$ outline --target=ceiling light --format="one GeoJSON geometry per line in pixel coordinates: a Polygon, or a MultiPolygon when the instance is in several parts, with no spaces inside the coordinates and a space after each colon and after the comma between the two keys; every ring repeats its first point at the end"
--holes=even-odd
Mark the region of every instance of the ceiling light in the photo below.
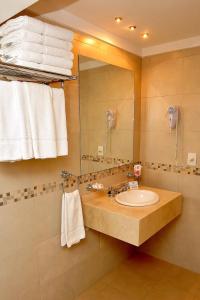
{"type": "Polygon", "coordinates": [[[134,31],[136,28],[136,26],[132,25],[128,27],[130,31],[134,31]]]}
{"type": "Polygon", "coordinates": [[[123,18],[122,20],[122,17],[115,17],[115,22],[118,23],[122,22],[123,18]]]}
{"type": "Polygon", "coordinates": [[[149,33],[147,32],[145,32],[141,34],[142,38],[144,39],[148,39],[149,37],[149,33]]]}

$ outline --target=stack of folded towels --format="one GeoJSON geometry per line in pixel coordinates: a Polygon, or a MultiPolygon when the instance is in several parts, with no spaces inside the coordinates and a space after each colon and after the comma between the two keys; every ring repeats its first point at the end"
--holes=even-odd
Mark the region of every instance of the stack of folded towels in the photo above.
{"type": "Polygon", "coordinates": [[[19,65],[65,75],[71,75],[71,71],[73,64],[73,60],[74,56],[72,50],[73,32],[63,28],[46,23],[28,16],[21,16],[10,20],[0,27],[0,33],[1,37],[0,41],[1,51],[1,58],[3,62],[19,65]]]}

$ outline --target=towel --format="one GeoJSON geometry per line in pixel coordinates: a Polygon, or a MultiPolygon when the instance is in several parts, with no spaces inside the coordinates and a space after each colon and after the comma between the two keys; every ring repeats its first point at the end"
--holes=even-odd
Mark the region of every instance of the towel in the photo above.
{"type": "Polygon", "coordinates": [[[0,161],[13,161],[33,158],[33,153],[31,135],[27,112],[27,104],[23,87],[23,83],[15,81],[12,82],[0,81],[0,140],[0,161]]]}
{"type": "Polygon", "coordinates": [[[36,159],[41,158],[53,158],[57,157],[56,144],[56,140],[55,121],[53,107],[52,88],[44,84],[31,83],[23,82],[25,88],[27,105],[28,107],[29,120],[30,124],[32,139],[34,156],[36,159]]]}
{"type": "Polygon", "coordinates": [[[19,44],[24,41],[27,42],[32,42],[47,46],[51,46],[56,48],[63,49],[69,52],[72,48],[72,43],[68,41],[61,40],[56,38],[46,36],[26,30],[21,29],[16,31],[12,32],[5,36],[0,40],[1,46],[2,48],[10,46],[17,44],[19,44]]]}
{"type": "MultiPolygon", "coordinates": [[[[71,69],[73,65],[73,63],[72,59],[59,57],[43,54],[38,53],[21,49],[20,48],[16,48],[8,51],[4,51],[4,54],[2,58],[2,61],[9,63],[15,64],[15,63],[18,59],[21,60],[37,63],[39,64],[50,65],[63,68],[71,69]]],[[[69,54],[69,58],[73,56],[69,54]]]]}
{"type": "Polygon", "coordinates": [[[56,136],[56,141],[57,155],[60,156],[68,155],[68,144],[67,135],[66,120],[65,103],[65,99],[64,90],[60,88],[52,88],[53,98],[53,107],[54,111],[56,136]]]}
{"type": "Polygon", "coordinates": [[[16,43],[11,45],[7,47],[3,47],[1,51],[6,55],[9,55],[9,53],[20,49],[21,50],[29,51],[41,54],[45,54],[54,56],[61,57],[67,59],[71,59],[71,61],[74,57],[73,53],[70,51],[71,49],[69,51],[62,49],[54,47],[47,46],[36,43],[30,42],[28,42],[24,41],[26,42],[16,43]]]}
{"type": "Polygon", "coordinates": [[[78,189],[71,193],[64,193],[62,197],[62,207],[61,228],[61,246],[63,246],[67,245],[68,248],[75,244],[79,243],[81,239],[85,239],[85,232],[83,220],[82,209],[80,197],[78,189]]]}
{"type": "Polygon", "coordinates": [[[15,18],[8,21],[3,25],[1,27],[2,32],[3,30],[3,35],[7,35],[11,32],[21,29],[25,29],[33,32],[45,35],[52,37],[56,37],[58,39],[70,41],[72,41],[73,37],[73,32],[69,30],[43,22],[34,18],[27,16],[21,16],[16,18],[15,18]]]}

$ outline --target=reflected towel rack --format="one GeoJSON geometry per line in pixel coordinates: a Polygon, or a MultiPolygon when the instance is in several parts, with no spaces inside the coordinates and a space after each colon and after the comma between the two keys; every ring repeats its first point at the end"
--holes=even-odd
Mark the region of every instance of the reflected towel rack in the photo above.
{"type": "MultiPolygon", "coordinates": [[[[64,180],[69,178],[73,176],[72,174],[65,170],[62,170],[60,176],[61,174],[61,176],[64,180]]],[[[63,193],[65,193],[64,184],[62,181],[61,185],[63,193]]]]}
{"type": "Polygon", "coordinates": [[[67,80],[76,80],[77,76],[74,75],[70,76],[58,74],[40,70],[35,69],[17,65],[0,62],[0,80],[12,80],[25,81],[39,83],[43,83],[47,84],[55,82],[61,82],[61,83],[67,80]]]}

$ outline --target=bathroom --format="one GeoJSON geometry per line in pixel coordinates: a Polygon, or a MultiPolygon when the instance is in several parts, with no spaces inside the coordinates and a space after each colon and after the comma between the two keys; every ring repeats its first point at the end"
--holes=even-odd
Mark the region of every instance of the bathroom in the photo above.
{"type": "Polygon", "coordinates": [[[200,300],[200,257],[199,253],[200,187],[200,124],[199,120],[200,106],[200,41],[199,0],[178,0],[161,2],[154,0],[101,1],[97,0],[13,0],[3,3],[0,15],[0,59],[0,106],[0,255],[0,299],[5,300],[144,300],[200,300]],[[11,147],[6,135],[8,131],[17,135],[24,115],[28,124],[44,134],[45,143],[38,146],[35,138],[30,137],[30,154],[18,152],[18,137],[13,136],[11,147]],[[135,196],[128,195],[152,196],[154,201],[147,204],[147,197],[143,204],[125,203],[125,194],[127,201],[133,201],[135,196]],[[56,142],[60,141],[60,152],[55,153],[48,139],[51,129],[44,126],[51,125],[56,142]],[[71,240],[65,230],[81,224],[77,238],[72,233],[71,240]],[[15,97],[17,89],[26,90],[26,97],[15,97]],[[27,36],[43,37],[42,42],[26,40],[27,36]],[[18,107],[10,105],[14,98],[22,104],[18,107]],[[57,94],[58,101],[46,101],[57,94]],[[41,96],[40,89],[47,92],[47,97],[41,96]],[[41,24],[47,29],[42,33],[39,28],[41,24]],[[66,57],[65,50],[69,56],[67,63],[61,57],[66,57]],[[56,111],[55,118],[51,118],[52,109],[56,111]],[[53,39],[57,40],[63,47],[53,43],[53,39]],[[58,35],[68,35],[67,41],[58,35]],[[14,36],[15,40],[14,46],[10,45],[14,36]],[[44,64],[38,59],[47,59],[44,64]]]}

